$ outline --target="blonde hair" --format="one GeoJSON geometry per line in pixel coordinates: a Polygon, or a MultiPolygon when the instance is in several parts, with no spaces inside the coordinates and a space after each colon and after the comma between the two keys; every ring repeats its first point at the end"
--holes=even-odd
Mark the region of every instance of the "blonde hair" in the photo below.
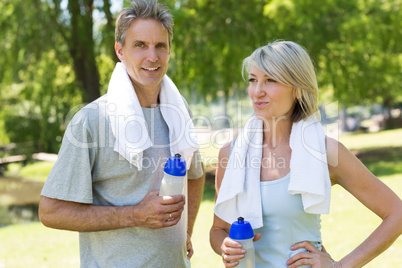
{"type": "MultiPolygon", "coordinates": [[[[313,64],[306,50],[296,43],[289,41],[276,41],[256,49],[251,55],[244,60],[242,65],[243,75],[250,73],[252,67],[255,66],[267,75],[278,82],[287,86],[291,86],[295,91],[297,98],[296,104],[291,117],[291,122],[297,122],[310,116],[318,111],[318,93],[319,91],[315,72],[313,64]]],[[[315,114],[319,117],[319,113],[315,114]]]]}

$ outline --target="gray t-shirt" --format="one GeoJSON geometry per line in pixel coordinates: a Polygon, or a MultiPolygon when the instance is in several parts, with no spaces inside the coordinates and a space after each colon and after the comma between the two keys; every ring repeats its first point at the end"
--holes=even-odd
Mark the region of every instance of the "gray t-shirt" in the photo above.
{"type": "MultiPolygon", "coordinates": [[[[112,149],[115,141],[106,112],[106,94],[82,109],[75,115],[66,130],[57,161],[49,174],[48,178],[42,191],[42,195],[51,198],[103,206],[114,206],[135,205],[139,203],[149,191],[159,189],[165,163],[170,156],[169,137],[169,130],[158,108],[143,108],[144,115],[149,135],[155,145],[143,152],[143,169],[140,171],[112,149]]],[[[81,267],[185,267],[186,251],[179,225],[171,227],[158,229],[150,229],[142,227],[134,227],[98,232],[80,232],[80,245],[81,267]]],[[[195,179],[201,177],[203,173],[199,151],[195,151],[187,179],[195,179]]]]}

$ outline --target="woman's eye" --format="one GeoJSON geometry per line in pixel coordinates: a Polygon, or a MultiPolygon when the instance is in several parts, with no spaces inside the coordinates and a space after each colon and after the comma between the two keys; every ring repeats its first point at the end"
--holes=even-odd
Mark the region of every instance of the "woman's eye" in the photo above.
{"type": "Polygon", "coordinates": [[[278,82],[272,79],[267,79],[267,82],[272,83],[278,82]]]}
{"type": "Polygon", "coordinates": [[[257,80],[253,78],[249,78],[248,81],[251,83],[256,81],[257,80]]]}

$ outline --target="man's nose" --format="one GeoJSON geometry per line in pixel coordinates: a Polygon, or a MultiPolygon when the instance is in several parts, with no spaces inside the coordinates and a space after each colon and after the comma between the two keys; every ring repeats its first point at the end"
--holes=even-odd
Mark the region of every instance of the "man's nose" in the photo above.
{"type": "Polygon", "coordinates": [[[148,53],[147,60],[148,60],[152,62],[156,62],[158,59],[158,57],[157,52],[155,47],[150,47],[148,53]]]}

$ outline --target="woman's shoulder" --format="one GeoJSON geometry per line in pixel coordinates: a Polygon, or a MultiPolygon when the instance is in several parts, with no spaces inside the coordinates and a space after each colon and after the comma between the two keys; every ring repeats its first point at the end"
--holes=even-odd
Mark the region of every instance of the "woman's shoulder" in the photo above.
{"type": "Polygon", "coordinates": [[[346,153],[350,153],[350,151],[339,141],[333,138],[326,136],[326,141],[325,139],[326,144],[327,158],[328,165],[333,166],[337,166],[340,155],[346,153]]]}
{"type": "Polygon", "coordinates": [[[228,158],[230,154],[233,141],[229,141],[231,142],[228,142],[221,147],[219,151],[219,159],[228,158]]]}
{"type": "Polygon", "coordinates": [[[234,137],[234,139],[228,142],[222,146],[219,152],[219,158],[221,155],[225,157],[229,157],[231,153],[233,147],[236,141],[237,137],[238,136],[234,137]]]}
{"type": "Polygon", "coordinates": [[[332,184],[336,184],[339,183],[339,178],[349,170],[359,164],[359,162],[353,153],[348,149],[339,141],[333,138],[327,137],[326,138],[327,161],[332,184]]]}

